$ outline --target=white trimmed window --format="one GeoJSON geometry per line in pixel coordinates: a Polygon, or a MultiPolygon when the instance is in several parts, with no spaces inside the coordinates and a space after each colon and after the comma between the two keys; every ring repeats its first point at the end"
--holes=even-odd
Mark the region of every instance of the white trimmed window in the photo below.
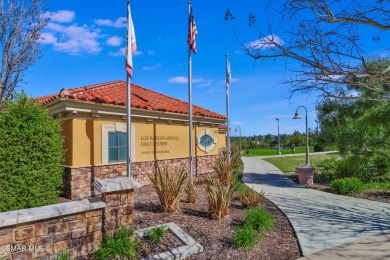
{"type": "MultiPolygon", "coordinates": [[[[125,124],[118,123],[113,125],[102,125],[102,164],[121,162],[126,162],[127,154],[127,129],[125,124]]],[[[132,161],[136,160],[135,159],[135,128],[133,125],[131,128],[131,153],[132,161]]]]}
{"type": "Polygon", "coordinates": [[[197,140],[197,144],[200,149],[205,152],[208,152],[214,148],[217,143],[217,139],[212,132],[206,129],[205,129],[198,134],[197,140]]]}

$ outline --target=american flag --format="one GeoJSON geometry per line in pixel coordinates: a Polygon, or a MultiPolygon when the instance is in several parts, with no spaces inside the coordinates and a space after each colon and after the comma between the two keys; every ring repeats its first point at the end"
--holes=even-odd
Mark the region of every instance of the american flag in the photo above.
{"type": "Polygon", "coordinates": [[[192,9],[192,7],[191,6],[189,17],[189,30],[188,39],[189,49],[196,53],[196,37],[198,33],[192,9]]]}
{"type": "Polygon", "coordinates": [[[133,68],[132,59],[132,53],[136,51],[136,41],[134,27],[132,19],[130,7],[130,3],[128,3],[128,19],[127,36],[126,65],[126,69],[129,77],[132,78],[132,72],[133,68]]]}

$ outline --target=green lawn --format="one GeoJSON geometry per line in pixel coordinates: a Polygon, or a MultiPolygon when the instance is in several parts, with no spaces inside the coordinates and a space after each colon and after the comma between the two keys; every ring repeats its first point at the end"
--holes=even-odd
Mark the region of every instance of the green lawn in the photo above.
{"type": "MultiPolygon", "coordinates": [[[[284,173],[294,172],[296,167],[299,167],[305,165],[305,161],[306,159],[305,155],[298,155],[300,156],[283,157],[265,158],[264,160],[276,166],[277,167],[284,173]]],[[[315,164],[319,161],[325,159],[325,158],[334,157],[338,158],[340,156],[337,154],[313,154],[315,155],[310,155],[310,162],[311,164],[315,164]]]]}
{"type": "MultiPolygon", "coordinates": [[[[243,156],[249,156],[247,157],[254,156],[259,156],[276,155],[278,154],[278,150],[276,149],[249,149],[249,155],[245,149],[243,152],[243,156]]],[[[294,153],[296,154],[305,153],[305,147],[297,147],[294,153]]],[[[281,152],[282,155],[287,154],[292,154],[292,153],[291,149],[285,149],[281,150],[281,152]]],[[[310,147],[310,152],[313,152],[312,147],[310,147]]]]}

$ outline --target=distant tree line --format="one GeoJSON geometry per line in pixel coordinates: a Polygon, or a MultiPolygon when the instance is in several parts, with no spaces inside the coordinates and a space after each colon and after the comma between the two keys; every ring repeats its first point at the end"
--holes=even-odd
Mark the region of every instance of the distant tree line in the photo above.
{"type": "MultiPolygon", "coordinates": [[[[268,135],[264,135],[242,136],[241,139],[241,147],[243,150],[248,149],[258,149],[262,148],[266,149],[270,149],[274,148],[277,149],[278,145],[278,135],[266,134],[268,135]]],[[[306,145],[306,133],[301,133],[298,131],[294,131],[293,134],[280,134],[280,143],[282,149],[290,149],[293,144],[297,147],[306,145]]],[[[316,145],[319,133],[315,130],[309,129],[309,145],[316,145]]],[[[231,143],[234,144],[239,145],[240,141],[240,137],[231,137],[231,143]]]]}

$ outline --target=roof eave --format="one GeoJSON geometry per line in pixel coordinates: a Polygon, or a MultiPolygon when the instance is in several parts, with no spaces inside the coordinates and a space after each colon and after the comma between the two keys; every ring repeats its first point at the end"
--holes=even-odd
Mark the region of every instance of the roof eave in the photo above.
{"type": "MultiPolygon", "coordinates": [[[[99,103],[88,101],[77,100],[65,98],[58,98],[43,106],[49,110],[49,114],[53,115],[65,112],[70,112],[74,113],[79,112],[99,114],[110,115],[117,116],[126,117],[127,113],[126,110],[126,106],[122,106],[109,104],[99,103]]],[[[131,107],[133,117],[138,117],[173,120],[178,121],[188,121],[188,114],[177,113],[171,112],[150,110],[146,109],[131,107]]],[[[226,122],[226,119],[210,117],[205,116],[193,115],[193,120],[199,122],[211,123],[216,124],[222,124],[226,122]]]]}

